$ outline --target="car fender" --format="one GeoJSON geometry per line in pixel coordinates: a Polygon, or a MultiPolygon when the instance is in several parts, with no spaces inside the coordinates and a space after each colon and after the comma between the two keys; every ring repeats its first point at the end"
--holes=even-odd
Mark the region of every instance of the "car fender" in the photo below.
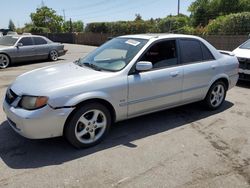
{"type": "Polygon", "coordinates": [[[108,102],[114,107],[114,104],[112,104],[111,95],[110,97],[107,93],[100,91],[92,91],[94,92],[89,92],[80,94],[75,96],[72,98],[71,98],[67,101],[66,102],[64,106],[76,106],[78,104],[87,100],[94,99],[99,99],[104,100],[108,102]]]}
{"type": "Polygon", "coordinates": [[[221,79],[225,79],[229,82],[227,83],[230,84],[229,80],[230,80],[228,75],[224,73],[220,73],[222,74],[219,74],[213,77],[213,78],[210,82],[207,90],[207,92],[210,88],[217,80],[221,79]]]}

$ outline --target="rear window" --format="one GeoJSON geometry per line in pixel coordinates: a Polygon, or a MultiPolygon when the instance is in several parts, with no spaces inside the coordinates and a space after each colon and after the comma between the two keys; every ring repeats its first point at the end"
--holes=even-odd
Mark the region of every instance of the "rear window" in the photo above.
{"type": "Polygon", "coordinates": [[[205,61],[214,60],[214,57],[208,48],[201,42],[201,44],[200,42],[203,54],[203,60],[205,61]]]}
{"type": "Polygon", "coordinates": [[[200,42],[196,40],[186,39],[181,39],[180,41],[180,45],[181,55],[182,63],[187,63],[203,61],[203,55],[201,47],[200,42]]]}
{"type": "Polygon", "coordinates": [[[44,39],[40,37],[33,37],[33,38],[35,45],[40,45],[47,44],[47,41],[44,39]]]}

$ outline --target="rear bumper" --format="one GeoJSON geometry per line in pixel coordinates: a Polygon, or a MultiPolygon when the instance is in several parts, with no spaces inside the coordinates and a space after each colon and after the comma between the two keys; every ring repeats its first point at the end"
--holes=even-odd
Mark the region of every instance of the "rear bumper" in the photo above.
{"type": "Polygon", "coordinates": [[[66,49],[62,50],[61,50],[58,52],[59,56],[65,55],[66,54],[68,50],[64,50],[66,49]]]}
{"type": "Polygon", "coordinates": [[[72,112],[73,108],[66,108],[54,110],[49,106],[48,105],[43,108],[37,110],[31,111],[26,110],[18,108],[11,107],[5,100],[3,104],[3,109],[6,114],[7,118],[8,121],[11,127],[19,134],[27,138],[34,139],[39,139],[55,137],[63,135],[63,131],[64,125],[69,114],[72,112]]]}

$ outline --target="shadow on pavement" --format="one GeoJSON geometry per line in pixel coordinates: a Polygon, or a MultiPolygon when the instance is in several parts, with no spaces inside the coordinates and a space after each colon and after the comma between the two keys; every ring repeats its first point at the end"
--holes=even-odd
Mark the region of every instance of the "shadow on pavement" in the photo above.
{"type": "Polygon", "coordinates": [[[60,57],[57,61],[43,60],[29,61],[17,63],[12,64],[9,68],[23,66],[34,64],[38,64],[47,63],[52,62],[50,63],[55,63],[62,60],[66,60],[65,59],[60,57]]]}
{"type": "Polygon", "coordinates": [[[207,111],[198,103],[192,104],[140,117],[118,123],[113,126],[109,134],[103,142],[96,146],[91,148],[79,150],[72,147],[63,137],[50,139],[38,140],[29,140],[22,137],[17,134],[11,129],[6,121],[0,125],[0,156],[3,162],[9,167],[15,169],[19,169],[36,168],[53,165],[58,165],[73,160],[111,148],[123,145],[123,146],[136,148],[137,146],[131,142],[179,127],[183,126],[187,124],[222,112],[229,109],[234,105],[231,102],[225,101],[224,105],[218,111],[207,111]]]}
{"type": "Polygon", "coordinates": [[[250,89],[250,81],[246,81],[240,80],[237,82],[237,86],[240,87],[246,88],[250,89]]]}

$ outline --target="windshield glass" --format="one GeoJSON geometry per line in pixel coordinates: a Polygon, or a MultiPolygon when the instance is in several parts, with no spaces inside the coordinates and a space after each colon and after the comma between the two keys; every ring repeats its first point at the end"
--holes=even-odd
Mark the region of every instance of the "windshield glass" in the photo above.
{"type": "Polygon", "coordinates": [[[87,56],[86,57],[81,59],[77,62],[80,66],[84,65],[92,68],[98,70],[114,71],[118,71],[124,68],[134,57],[145,44],[146,44],[148,40],[142,39],[117,38],[116,38],[109,41],[100,47],[95,50],[87,56]]]}
{"type": "Polygon", "coordinates": [[[250,49],[250,40],[247,41],[240,46],[240,48],[245,49],[250,49]]]}
{"type": "Polygon", "coordinates": [[[18,38],[19,37],[13,36],[4,36],[0,38],[0,45],[11,46],[12,46],[17,42],[18,38]]]}

